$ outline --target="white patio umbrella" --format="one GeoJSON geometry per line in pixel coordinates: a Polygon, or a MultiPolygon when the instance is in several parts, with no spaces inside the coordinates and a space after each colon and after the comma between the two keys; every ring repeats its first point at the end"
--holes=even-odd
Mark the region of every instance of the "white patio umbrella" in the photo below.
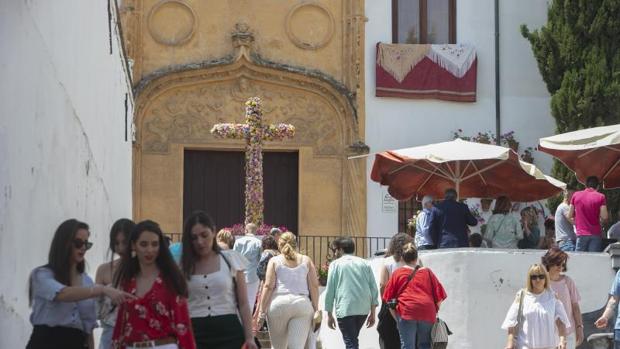
{"type": "Polygon", "coordinates": [[[452,141],[384,152],[376,154],[370,179],[388,186],[388,192],[397,200],[404,200],[416,195],[431,195],[442,198],[446,189],[455,188],[461,198],[474,197],[497,197],[504,194],[514,201],[533,201],[549,197],[565,189],[565,184],[542,173],[536,166],[520,161],[518,154],[511,149],[494,145],[482,144],[457,139],[452,141]]]}
{"type": "Polygon", "coordinates": [[[597,176],[605,188],[615,188],[620,187],[620,125],[611,125],[574,131],[540,139],[538,149],[555,157],[569,168],[574,171],[579,181],[585,183],[587,176],[597,176]]]}

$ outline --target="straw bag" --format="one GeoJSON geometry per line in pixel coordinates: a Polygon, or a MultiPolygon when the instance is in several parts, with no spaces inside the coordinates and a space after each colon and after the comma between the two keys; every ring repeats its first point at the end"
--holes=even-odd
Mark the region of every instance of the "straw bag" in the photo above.
{"type": "MultiPolygon", "coordinates": [[[[447,348],[448,338],[452,333],[445,322],[437,316],[436,321],[433,326],[431,332],[431,349],[443,349],[447,348]]],[[[439,309],[437,305],[437,301],[435,295],[433,281],[431,276],[429,276],[431,284],[431,292],[433,295],[434,303],[436,307],[437,313],[439,309]]]]}

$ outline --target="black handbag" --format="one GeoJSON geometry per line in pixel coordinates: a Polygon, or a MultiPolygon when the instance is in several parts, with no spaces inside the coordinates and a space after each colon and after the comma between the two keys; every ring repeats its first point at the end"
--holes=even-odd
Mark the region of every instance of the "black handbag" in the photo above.
{"type": "MultiPolygon", "coordinates": [[[[387,302],[382,302],[382,304],[378,316],[377,330],[379,334],[380,344],[381,349],[398,349],[401,347],[399,334],[396,322],[389,310],[390,308],[387,302]]],[[[410,274],[406,283],[399,291],[395,299],[389,300],[393,304],[397,304],[398,300],[398,296],[402,293],[408,284],[414,277],[420,266],[416,266],[412,273],[410,274]]]]}

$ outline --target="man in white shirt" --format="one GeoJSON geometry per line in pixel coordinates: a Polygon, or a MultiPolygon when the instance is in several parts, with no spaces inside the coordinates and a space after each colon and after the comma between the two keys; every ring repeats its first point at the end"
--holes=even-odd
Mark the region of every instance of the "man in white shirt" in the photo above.
{"type": "Polygon", "coordinates": [[[563,251],[575,251],[576,233],[575,235],[574,221],[568,217],[570,208],[569,204],[574,191],[575,190],[569,189],[564,191],[563,202],[556,208],[555,217],[555,239],[559,248],[563,251]]]}

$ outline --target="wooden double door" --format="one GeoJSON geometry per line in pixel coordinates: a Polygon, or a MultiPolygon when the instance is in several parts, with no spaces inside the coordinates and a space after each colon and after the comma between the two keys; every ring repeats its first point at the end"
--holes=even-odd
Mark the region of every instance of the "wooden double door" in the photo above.
{"type": "MultiPolygon", "coordinates": [[[[218,229],[244,222],[245,160],[244,152],[230,151],[218,151],[186,150],[184,156],[184,169],[183,210],[184,220],[193,210],[204,210],[209,213],[214,220],[218,229]]],[[[264,205],[264,222],[271,225],[284,226],[293,232],[297,234],[298,230],[298,152],[263,152],[264,205]]]]}

